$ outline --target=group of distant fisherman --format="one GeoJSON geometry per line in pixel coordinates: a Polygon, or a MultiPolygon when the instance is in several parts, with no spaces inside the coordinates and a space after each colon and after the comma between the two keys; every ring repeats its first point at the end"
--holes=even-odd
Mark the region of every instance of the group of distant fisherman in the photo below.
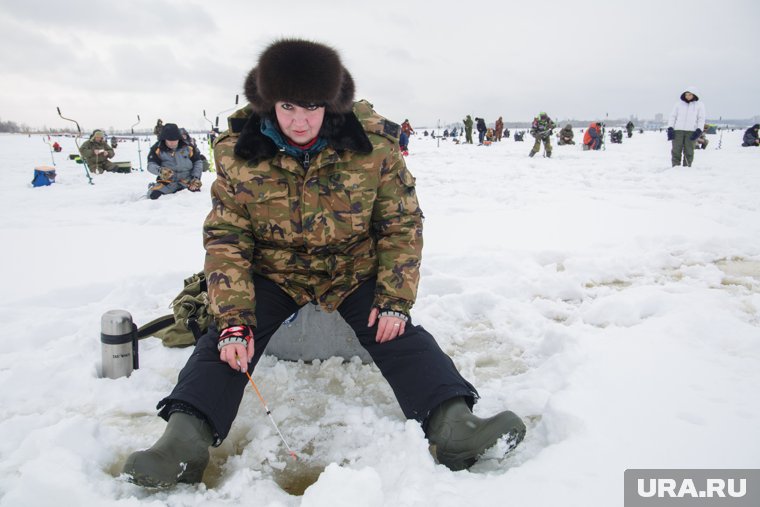
{"type": "MultiPolygon", "coordinates": [[[[153,199],[185,189],[195,192],[201,189],[201,174],[208,165],[206,158],[199,152],[195,143],[185,130],[172,123],[163,124],[159,118],[154,131],[159,140],[149,149],[147,170],[158,177],[148,188],[148,198],[153,199]]],[[[708,142],[705,136],[705,108],[699,97],[695,87],[688,87],[680,96],[671,113],[668,121],[667,138],[672,143],[671,158],[672,166],[692,166],[695,148],[705,148],[708,142]]],[[[113,142],[110,146],[103,130],[95,130],[89,139],[80,148],[80,154],[93,173],[122,172],[122,168],[110,160],[114,155],[113,142]]],[[[551,157],[552,152],[551,137],[556,126],[547,113],[541,112],[533,121],[529,132],[536,140],[528,156],[532,157],[539,152],[543,143],[546,157],[551,157]]],[[[509,137],[509,131],[504,129],[502,116],[496,121],[495,128],[489,130],[481,117],[474,120],[469,114],[463,121],[466,143],[473,144],[472,133],[473,125],[477,125],[480,145],[501,140],[502,136],[509,137]]],[[[596,121],[587,126],[583,138],[583,150],[599,150],[604,142],[604,123],[596,121]]],[[[755,124],[744,132],[742,147],[760,146],[759,124],[755,124]]],[[[403,154],[407,156],[409,137],[414,132],[407,118],[402,125],[399,143],[403,154]]],[[[559,132],[558,145],[575,144],[572,126],[568,123],[559,132]]],[[[630,120],[625,127],[629,138],[633,135],[634,125],[630,120]]],[[[616,142],[622,142],[622,132],[616,142]]],[[[451,134],[456,137],[455,129],[451,134]]]]}
{"type": "MultiPolygon", "coordinates": [[[[669,117],[667,132],[667,139],[672,142],[671,157],[672,166],[692,166],[695,148],[706,148],[708,141],[705,135],[706,126],[705,119],[706,115],[704,104],[699,99],[696,87],[690,86],[680,96],[669,117]]],[[[504,132],[504,137],[509,137],[509,131],[504,129],[502,116],[497,120],[493,129],[487,128],[485,121],[481,118],[472,119],[471,115],[467,115],[463,122],[464,126],[462,130],[465,136],[465,143],[473,144],[472,131],[475,124],[479,137],[479,145],[490,144],[491,141],[500,141],[504,132]]],[[[547,113],[542,112],[534,118],[529,132],[535,138],[535,142],[529,154],[531,158],[539,152],[543,143],[546,157],[551,157],[552,152],[551,137],[556,126],[547,113]]],[[[604,123],[594,120],[585,131],[583,138],[583,150],[598,150],[604,145],[604,123]]],[[[760,146],[760,138],[758,134],[760,124],[756,124],[745,131],[742,146],[760,146]]],[[[558,133],[558,145],[575,144],[572,125],[567,124],[558,133]]],[[[622,130],[610,131],[612,142],[622,143],[622,130]]],[[[635,126],[631,120],[625,126],[628,138],[632,137],[635,126]]],[[[403,147],[406,152],[408,140],[405,140],[403,147]]],[[[515,141],[522,140],[522,136],[518,137],[516,132],[515,141]]],[[[443,137],[449,137],[446,130],[443,137]]],[[[452,135],[456,138],[456,128],[452,135]]]]}

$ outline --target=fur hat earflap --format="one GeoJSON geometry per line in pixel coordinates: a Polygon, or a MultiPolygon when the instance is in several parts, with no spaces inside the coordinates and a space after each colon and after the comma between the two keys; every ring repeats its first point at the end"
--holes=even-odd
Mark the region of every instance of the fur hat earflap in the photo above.
{"type": "Polygon", "coordinates": [[[298,105],[315,104],[325,106],[327,112],[343,114],[352,111],[355,89],[352,77],[342,64],[338,53],[333,49],[320,43],[299,39],[284,39],[272,43],[260,56],[257,66],[250,71],[244,83],[244,92],[254,111],[262,115],[269,114],[277,101],[289,101],[298,105]]]}

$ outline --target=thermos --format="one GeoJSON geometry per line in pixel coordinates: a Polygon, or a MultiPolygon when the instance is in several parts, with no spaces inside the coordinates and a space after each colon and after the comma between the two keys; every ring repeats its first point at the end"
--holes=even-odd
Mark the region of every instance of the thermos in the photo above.
{"type": "Polygon", "coordinates": [[[134,369],[139,369],[137,326],[133,323],[131,314],[123,310],[110,310],[102,315],[101,322],[102,374],[103,377],[114,379],[130,375],[134,369]]]}

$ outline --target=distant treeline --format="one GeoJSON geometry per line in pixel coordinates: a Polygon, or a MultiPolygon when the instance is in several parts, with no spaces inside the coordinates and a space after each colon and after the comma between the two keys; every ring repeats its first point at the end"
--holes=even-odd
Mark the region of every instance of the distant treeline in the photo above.
{"type": "Polygon", "coordinates": [[[32,128],[25,124],[19,124],[13,121],[0,121],[0,133],[70,133],[75,134],[76,130],[67,127],[65,128],[58,128],[52,129],[45,127],[41,129],[37,128],[32,128]]]}
{"type": "Polygon", "coordinates": [[[25,132],[29,132],[29,127],[25,125],[20,125],[15,122],[11,121],[0,121],[0,133],[8,133],[25,132]]]}

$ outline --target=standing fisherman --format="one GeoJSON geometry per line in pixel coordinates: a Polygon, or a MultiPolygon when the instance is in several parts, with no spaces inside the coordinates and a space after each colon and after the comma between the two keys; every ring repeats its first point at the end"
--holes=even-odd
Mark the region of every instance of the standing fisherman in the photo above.
{"type": "Polygon", "coordinates": [[[463,121],[466,139],[466,143],[473,144],[472,131],[474,121],[469,113],[463,121]]]}
{"type": "Polygon", "coordinates": [[[555,125],[547,113],[541,112],[538,116],[534,118],[530,131],[531,135],[535,138],[535,143],[529,154],[532,158],[540,149],[542,141],[543,142],[546,154],[546,157],[551,157],[552,150],[551,141],[551,136],[555,125]]]}
{"type": "Polygon", "coordinates": [[[688,87],[681,95],[679,100],[675,105],[671,113],[668,123],[667,136],[672,143],[671,160],[673,167],[682,165],[688,167],[692,165],[694,154],[694,143],[700,137],[705,121],[705,108],[694,87],[688,87]]]}

